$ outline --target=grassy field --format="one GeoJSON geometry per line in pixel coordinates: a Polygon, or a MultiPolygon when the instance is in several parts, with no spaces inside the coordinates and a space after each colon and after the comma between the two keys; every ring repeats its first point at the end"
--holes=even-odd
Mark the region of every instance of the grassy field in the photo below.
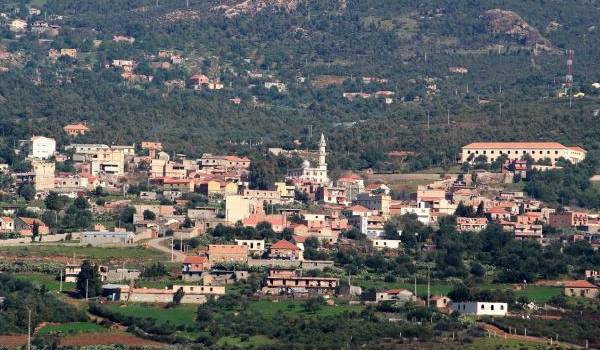
{"type": "Polygon", "coordinates": [[[116,312],[124,315],[155,319],[160,322],[164,323],[168,322],[175,325],[185,325],[193,323],[196,315],[197,305],[181,305],[177,307],[168,309],[160,307],[156,307],[151,305],[139,304],[133,304],[131,303],[126,306],[122,306],[118,304],[110,304],[103,306],[113,312],[116,312]]]}
{"type": "MultiPolygon", "coordinates": [[[[283,314],[300,316],[304,315],[308,315],[304,309],[303,305],[304,301],[293,301],[289,300],[276,302],[268,300],[260,300],[251,302],[248,307],[251,312],[261,313],[266,316],[272,316],[276,314],[283,314]]],[[[320,316],[327,316],[336,315],[348,311],[360,311],[364,308],[360,305],[339,305],[333,306],[325,305],[316,313],[320,316]]]]}
{"type": "Polygon", "coordinates": [[[243,340],[239,337],[223,337],[218,340],[216,344],[219,347],[228,348],[232,347],[241,348],[258,348],[264,346],[268,346],[276,343],[276,340],[271,339],[262,335],[255,335],[243,340]]]}
{"type": "MultiPolygon", "coordinates": [[[[135,304],[131,303],[125,306],[118,304],[108,304],[103,306],[108,310],[125,315],[146,318],[151,318],[163,323],[168,322],[175,325],[184,325],[193,323],[196,315],[197,305],[181,305],[175,308],[168,309],[145,304],[135,304]]],[[[292,316],[298,316],[309,315],[304,309],[303,305],[304,301],[286,301],[274,302],[269,300],[251,301],[248,306],[250,312],[262,313],[264,315],[269,317],[277,314],[282,313],[292,316]]],[[[345,311],[361,311],[363,307],[359,305],[345,305],[331,306],[325,305],[316,313],[320,316],[327,316],[339,314],[345,311]]]]}
{"type": "Polygon", "coordinates": [[[45,335],[51,333],[71,334],[82,333],[91,333],[102,332],[106,330],[105,328],[95,323],[87,322],[75,322],[71,323],[68,323],[56,325],[48,325],[39,330],[39,335],[45,335]]]}
{"type": "MultiPolygon", "coordinates": [[[[60,290],[60,282],[53,275],[49,275],[40,273],[20,273],[14,275],[18,279],[31,282],[38,285],[45,285],[50,291],[57,292],[60,290]]],[[[75,283],[71,283],[63,282],[63,291],[68,292],[75,290],[75,283]]]]}
{"type": "Polygon", "coordinates": [[[505,339],[498,337],[494,338],[477,338],[471,345],[464,347],[469,350],[513,350],[511,349],[520,350],[535,350],[552,349],[556,349],[556,347],[551,347],[547,345],[536,343],[523,341],[519,340],[505,339]]]}
{"type": "Polygon", "coordinates": [[[530,286],[523,290],[515,291],[515,294],[517,297],[522,296],[526,296],[532,301],[539,303],[544,303],[551,299],[551,298],[562,294],[563,290],[559,287],[543,286],[530,286]]]}
{"type": "Polygon", "coordinates": [[[129,259],[148,260],[164,260],[166,256],[163,253],[141,247],[115,248],[90,247],[71,244],[52,245],[48,244],[11,247],[0,247],[0,253],[22,257],[37,256],[35,257],[58,256],[84,258],[95,260],[129,259]]]}

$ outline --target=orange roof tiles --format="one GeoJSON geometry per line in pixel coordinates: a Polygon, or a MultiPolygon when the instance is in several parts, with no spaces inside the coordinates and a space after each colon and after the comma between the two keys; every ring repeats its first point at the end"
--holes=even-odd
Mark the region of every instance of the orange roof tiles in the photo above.
{"type": "Polygon", "coordinates": [[[585,280],[574,280],[572,281],[566,281],[563,283],[564,287],[569,288],[591,288],[596,289],[599,287],[585,280]]]}
{"type": "Polygon", "coordinates": [[[508,149],[506,148],[515,149],[525,149],[533,148],[537,149],[541,148],[546,149],[567,149],[567,147],[557,142],[475,142],[462,147],[468,149],[508,149]]]}
{"type": "Polygon", "coordinates": [[[294,250],[292,251],[299,250],[299,249],[296,245],[286,240],[281,240],[271,245],[271,249],[290,250],[294,250]]]}
{"type": "Polygon", "coordinates": [[[186,264],[204,264],[209,262],[208,258],[204,256],[186,256],[184,259],[183,263],[186,264]]]}
{"type": "Polygon", "coordinates": [[[85,124],[81,123],[76,123],[78,124],[69,124],[64,126],[63,129],[66,130],[89,130],[89,129],[85,124]]]}
{"type": "Polygon", "coordinates": [[[348,208],[348,209],[353,212],[370,212],[371,210],[363,206],[359,205],[355,205],[348,208]]]}

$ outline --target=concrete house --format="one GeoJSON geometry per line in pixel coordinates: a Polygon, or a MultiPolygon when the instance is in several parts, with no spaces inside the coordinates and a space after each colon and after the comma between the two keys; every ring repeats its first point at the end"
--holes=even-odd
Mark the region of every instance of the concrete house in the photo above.
{"type": "Polygon", "coordinates": [[[563,284],[564,288],[564,292],[565,296],[576,297],[593,298],[597,298],[600,293],[599,287],[585,280],[577,280],[573,281],[567,281],[563,284]]]}
{"type": "Polygon", "coordinates": [[[470,301],[466,302],[453,302],[450,304],[453,311],[459,312],[462,314],[484,316],[482,315],[491,316],[506,316],[508,309],[507,303],[499,302],[483,302],[470,301]]]}

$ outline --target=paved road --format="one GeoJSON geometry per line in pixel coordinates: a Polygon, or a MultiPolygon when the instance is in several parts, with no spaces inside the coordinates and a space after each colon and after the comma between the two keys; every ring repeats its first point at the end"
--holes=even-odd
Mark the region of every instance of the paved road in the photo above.
{"type": "MultiPolygon", "coordinates": [[[[170,241],[172,237],[162,237],[158,238],[152,239],[147,242],[148,247],[163,252],[167,253],[170,259],[171,254],[170,241]],[[168,242],[168,247],[162,244],[166,241],[168,242]]],[[[182,262],[186,255],[181,252],[177,250],[173,250],[173,254],[174,260],[172,261],[178,262],[182,262]]]]}

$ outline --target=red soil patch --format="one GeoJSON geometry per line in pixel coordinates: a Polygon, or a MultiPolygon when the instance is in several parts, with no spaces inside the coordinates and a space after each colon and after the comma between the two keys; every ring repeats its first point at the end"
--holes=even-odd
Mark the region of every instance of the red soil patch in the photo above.
{"type": "Polygon", "coordinates": [[[15,349],[18,347],[25,345],[27,342],[27,335],[0,335],[0,345],[6,347],[10,349],[15,349]]]}
{"type": "Polygon", "coordinates": [[[120,333],[88,333],[69,336],[61,338],[60,343],[61,346],[78,346],[101,345],[117,345],[140,346],[147,346],[161,348],[166,345],[163,344],[137,337],[133,335],[119,332],[120,333]]]}

